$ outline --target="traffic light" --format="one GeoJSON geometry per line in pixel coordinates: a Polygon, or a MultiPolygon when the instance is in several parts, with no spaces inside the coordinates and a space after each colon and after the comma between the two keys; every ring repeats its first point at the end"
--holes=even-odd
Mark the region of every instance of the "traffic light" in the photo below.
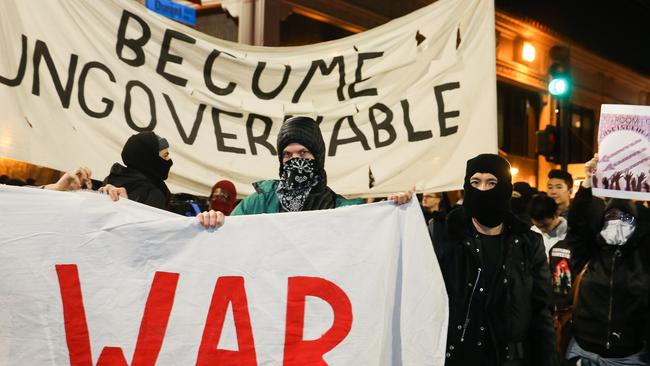
{"type": "Polygon", "coordinates": [[[569,49],[564,46],[556,45],[551,48],[550,53],[551,64],[549,68],[550,81],[548,87],[550,93],[557,98],[566,98],[570,94],[572,87],[572,82],[570,66],[570,56],[569,49]]]}
{"type": "Polygon", "coordinates": [[[537,140],[537,153],[544,156],[548,162],[557,163],[555,164],[561,163],[561,157],[560,132],[555,126],[549,125],[544,130],[536,132],[537,140]]]}

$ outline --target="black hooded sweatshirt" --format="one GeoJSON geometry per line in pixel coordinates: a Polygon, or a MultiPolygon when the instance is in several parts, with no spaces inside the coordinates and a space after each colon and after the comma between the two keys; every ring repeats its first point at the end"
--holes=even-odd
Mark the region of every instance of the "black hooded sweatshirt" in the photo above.
{"type": "Polygon", "coordinates": [[[111,168],[110,174],[104,179],[104,184],[111,184],[117,187],[126,188],[129,199],[157,208],[166,209],[170,198],[170,192],[164,181],[167,177],[173,161],[162,159],[159,155],[160,147],[159,142],[160,138],[152,132],[143,132],[130,137],[125,144],[122,153],[122,159],[126,166],[116,163],[111,168]]]}
{"type": "Polygon", "coordinates": [[[635,216],[636,224],[635,231],[625,244],[619,246],[606,244],[599,232],[604,222],[596,230],[587,223],[587,212],[592,201],[592,189],[581,187],[576,195],[569,214],[570,230],[564,242],[571,254],[573,262],[581,264],[574,270],[575,274],[587,262],[587,269],[581,282],[579,296],[573,316],[573,335],[581,348],[607,358],[616,358],[628,356],[639,352],[645,345],[646,351],[650,351],[650,212],[644,206],[616,207],[635,216]]]}

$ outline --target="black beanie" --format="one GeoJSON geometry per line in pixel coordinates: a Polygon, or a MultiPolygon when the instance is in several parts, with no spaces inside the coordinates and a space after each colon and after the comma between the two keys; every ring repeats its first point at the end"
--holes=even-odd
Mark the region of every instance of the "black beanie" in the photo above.
{"type": "Polygon", "coordinates": [[[282,150],[292,143],[297,143],[306,147],[312,154],[315,157],[316,169],[325,178],[324,166],[325,156],[325,143],[320,130],[318,123],[310,117],[302,116],[297,116],[288,119],[283,123],[278,134],[277,143],[277,148],[280,165],[280,176],[282,173],[282,150]]]}
{"type": "Polygon", "coordinates": [[[465,194],[464,195],[463,205],[470,217],[477,219],[481,224],[490,227],[495,227],[502,223],[507,213],[510,209],[510,199],[512,195],[512,188],[510,166],[509,162],[503,158],[495,154],[481,154],[467,161],[464,185],[465,194]],[[497,178],[497,183],[495,187],[486,191],[482,191],[473,187],[470,183],[471,177],[477,173],[489,173],[493,175],[497,178]]]}

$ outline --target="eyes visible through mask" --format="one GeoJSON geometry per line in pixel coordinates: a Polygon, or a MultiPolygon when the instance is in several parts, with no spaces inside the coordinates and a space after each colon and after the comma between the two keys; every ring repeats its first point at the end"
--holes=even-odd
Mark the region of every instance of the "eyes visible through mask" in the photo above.
{"type": "Polygon", "coordinates": [[[634,216],[628,213],[622,211],[618,209],[611,209],[605,213],[604,218],[605,221],[617,220],[621,220],[622,222],[630,224],[634,223],[635,219],[634,216]]]}
{"type": "Polygon", "coordinates": [[[283,163],[287,161],[292,158],[297,157],[309,160],[314,160],[315,158],[313,154],[304,146],[296,143],[292,143],[285,147],[281,154],[283,163]]]}
{"type": "Polygon", "coordinates": [[[469,182],[471,186],[482,191],[493,189],[497,184],[498,180],[493,174],[489,173],[476,173],[470,177],[469,182]]]}

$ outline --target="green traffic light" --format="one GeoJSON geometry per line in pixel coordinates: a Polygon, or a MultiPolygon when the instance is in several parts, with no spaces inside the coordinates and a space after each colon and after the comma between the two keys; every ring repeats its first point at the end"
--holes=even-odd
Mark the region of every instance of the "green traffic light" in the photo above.
{"type": "Polygon", "coordinates": [[[555,96],[561,96],[567,94],[567,93],[569,89],[569,83],[567,79],[563,78],[555,78],[550,81],[549,86],[548,88],[550,93],[555,96]]]}

